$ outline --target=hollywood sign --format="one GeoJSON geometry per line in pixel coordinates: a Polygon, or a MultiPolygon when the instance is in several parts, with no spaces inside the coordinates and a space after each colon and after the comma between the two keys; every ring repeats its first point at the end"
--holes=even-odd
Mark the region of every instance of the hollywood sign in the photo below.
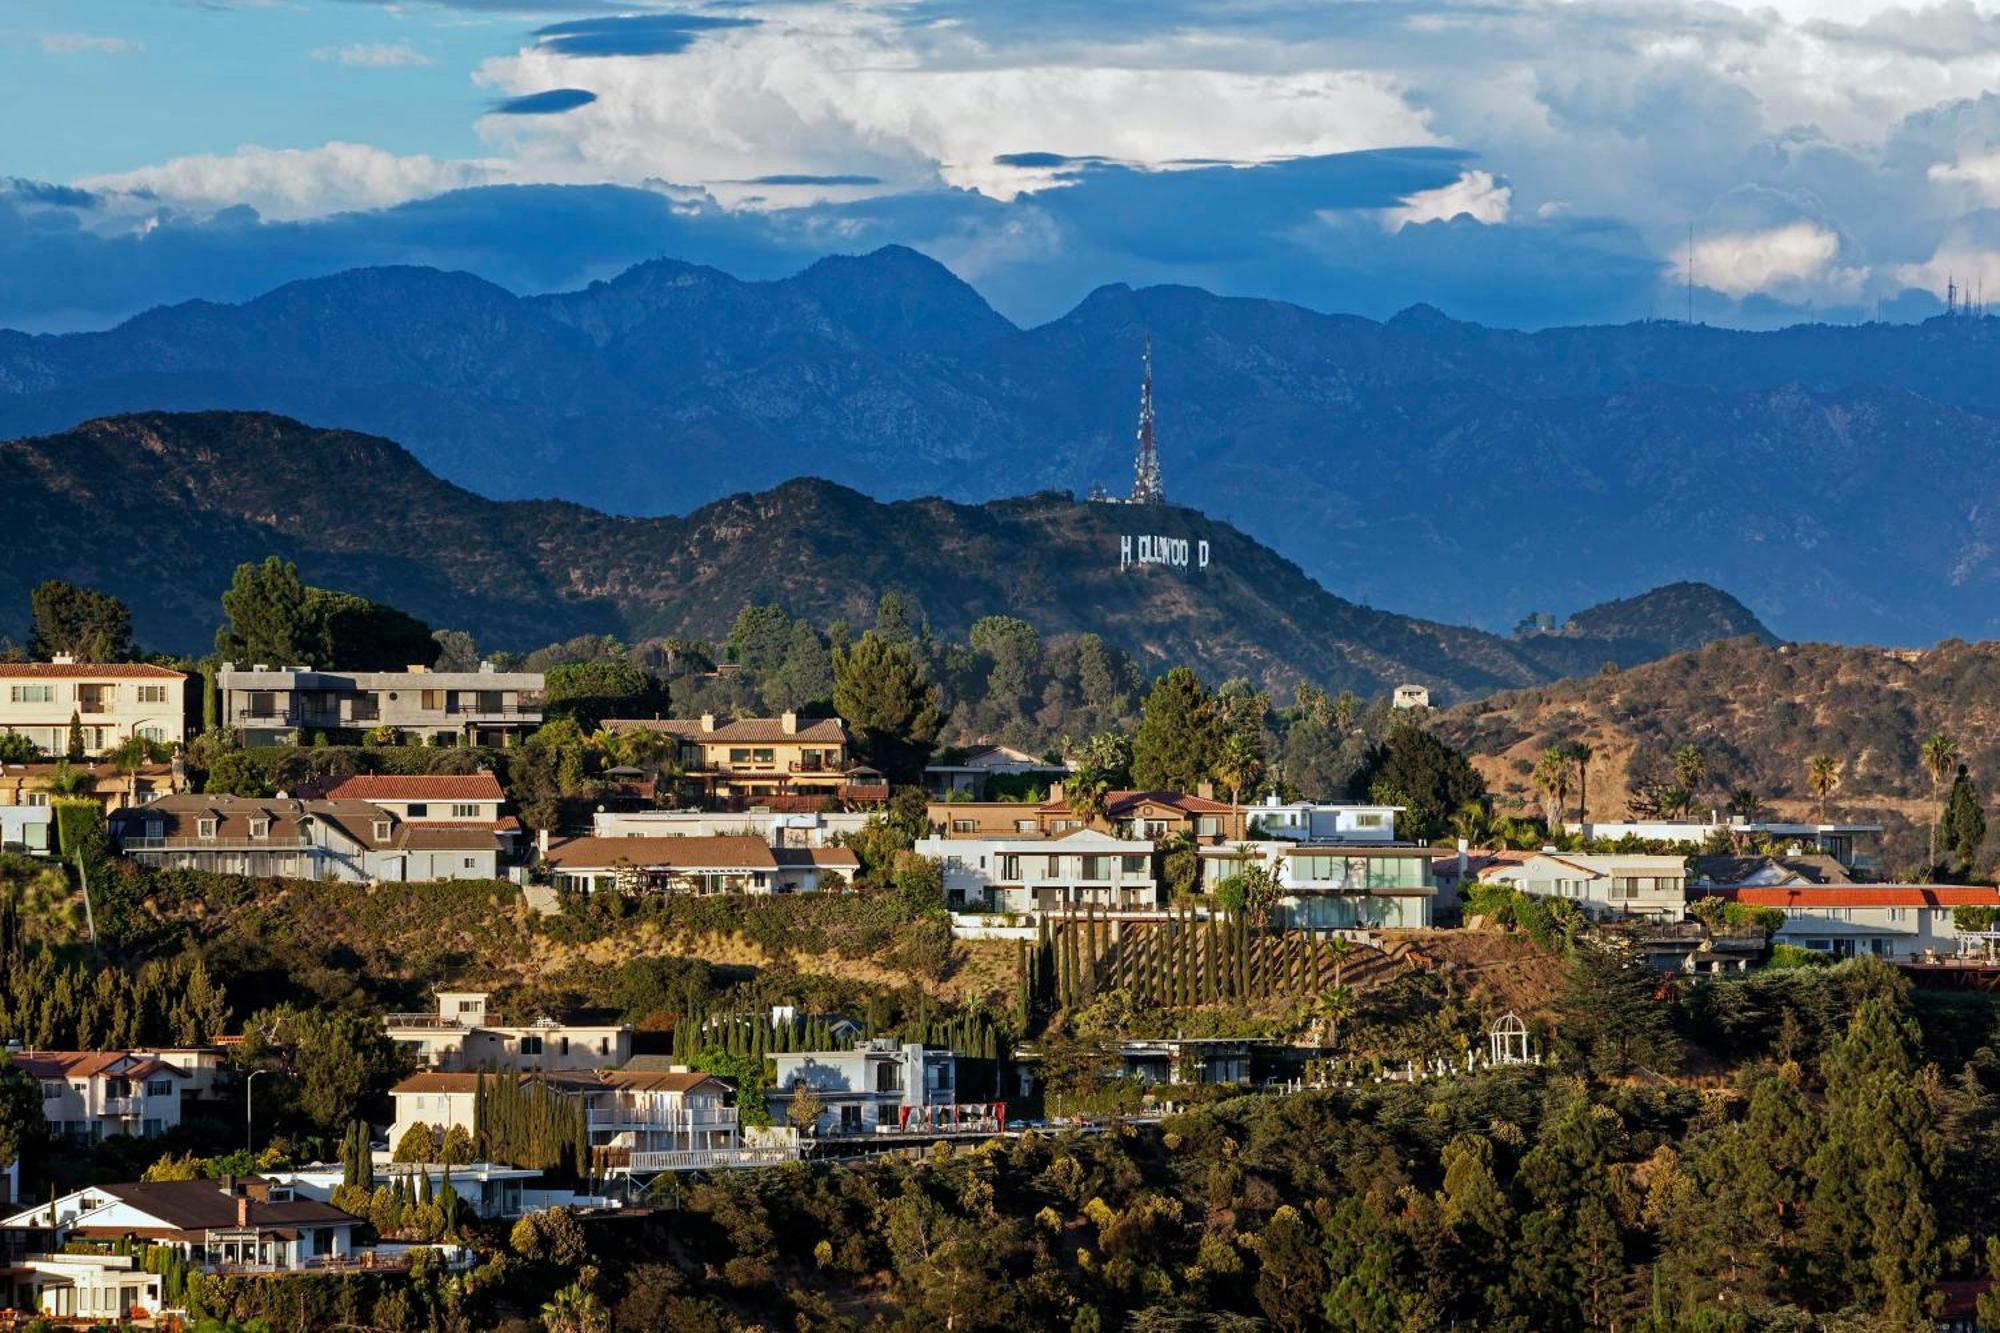
{"type": "Polygon", "coordinates": [[[1177,568],[1207,569],[1210,559],[1210,543],[1204,539],[1191,540],[1160,535],[1120,536],[1120,570],[1137,565],[1160,565],[1177,568]]]}

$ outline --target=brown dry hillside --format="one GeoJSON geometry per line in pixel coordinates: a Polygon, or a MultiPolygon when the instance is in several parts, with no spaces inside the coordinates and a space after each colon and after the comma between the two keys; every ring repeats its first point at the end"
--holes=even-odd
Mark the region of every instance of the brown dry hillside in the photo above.
{"type": "Polygon", "coordinates": [[[1607,820],[1628,815],[1632,780],[1686,742],[1701,747],[1710,773],[1700,797],[1703,807],[1721,806],[1732,789],[1748,788],[1778,813],[1805,814],[1816,806],[1805,784],[1806,763],[1812,754],[1828,753],[1843,763],[1843,783],[1828,805],[1834,817],[1881,818],[1893,828],[1928,818],[1931,783],[1916,761],[1922,738],[1939,730],[1951,736],[1989,796],[2000,782],[2000,644],[1949,641],[1923,652],[1814,644],[1768,646],[1740,638],[1622,671],[1499,694],[1444,711],[1434,721],[1438,735],[1469,753],[1504,808],[1536,806],[1530,773],[1537,756],[1550,745],[1582,739],[1593,747],[1588,796],[1591,816],[1607,820]]]}

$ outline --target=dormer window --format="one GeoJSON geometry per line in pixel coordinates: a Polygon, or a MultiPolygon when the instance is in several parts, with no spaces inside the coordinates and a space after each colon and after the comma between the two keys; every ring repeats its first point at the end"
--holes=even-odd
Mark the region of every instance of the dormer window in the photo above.
{"type": "Polygon", "coordinates": [[[201,839],[212,840],[217,837],[219,825],[219,819],[215,817],[204,817],[197,820],[198,835],[201,839]]]}
{"type": "Polygon", "coordinates": [[[263,818],[253,818],[248,821],[249,835],[252,839],[263,839],[269,836],[270,821],[267,816],[263,818]]]}
{"type": "Polygon", "coordinates": [[[378,819],[373,822],[373,835],[375,840],[379,842],[387,842],[392,835],[392,821],[385,819],[378,819]]]}

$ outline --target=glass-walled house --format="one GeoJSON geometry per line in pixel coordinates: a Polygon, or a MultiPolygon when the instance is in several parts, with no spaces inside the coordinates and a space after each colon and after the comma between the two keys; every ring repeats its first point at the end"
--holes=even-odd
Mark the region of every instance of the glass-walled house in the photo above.
{"type": "Polygon", "coordinates": [[[1273,873],[1278,884],[1277,922],[1287,928],[1324,930],[1425,928],[1431,924],[1432,906],[1437,890],[1429,849],[1405,846],[1320,846],[1275,842],[1249,842],[1201,850],[1202,888],[1212,895],[1223,882],[1258,862],[1273,873]]]}

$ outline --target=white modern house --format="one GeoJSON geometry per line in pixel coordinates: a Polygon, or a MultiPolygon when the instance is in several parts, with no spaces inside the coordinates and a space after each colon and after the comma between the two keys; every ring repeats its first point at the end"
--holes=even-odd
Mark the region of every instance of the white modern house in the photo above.
{"type": "Polygon", "coordinates": [[[1022,913],[1079,911],[1092,906],[1101,909],[1152,909],[1158,905],[1158,887],[1153,868],[1154,843],[1082,829],[1058,837],[972,838],[932,836],[916,841],[915,852],[941,861],[947,906],[962,910],[1022,913]]]}
{"type": "Polygon", "coordinates": [[[1687,869],[1684,857],[1665,855],[1554,852],[1545,851],[1517,864],[1496,865],[1483,873],[1483,882],[1503,884],[1534,896],[1563,899],[1577,903],[1591,918],[1649,918],[1678,921],[1685,915],[1687,896],[1687,869]]]}
{"type": "Polygon", "coordinates": [[[390,1013],[384,1022],[390,1039],[414,1057],[421,1068],[443,1071],[517,1070],[522,1071],[616,1069],[632,1057],[633,1028],[623,1023],[574,1023],[541,1016],[526,1024],[502,1024],[489,1015],[487,992],[463,990],[438,990],[434,1013],[390,1013]]]}
{"type": "Polygon", "coordinates": [[[153,1052],[128,1050],[103,1051],[25,1051],[12,1054],[12,1064],[39,1081],[49,1138],[55,1142],[92,1143],[116,1136],[156,1138],[181,1125],[181,1095],[188,1075],[153,1052]]]}
{"type": "Polygon", "coordinates": [[[935,799],[949,799],[956,796],[974,800],[987,799],[993,778],[1027,778],[1039,783],[1060,782],[1069,775],[1069,767],[1061,762],[1050,763],[1020,750],[1000,745],[979,745],[956,756],[954,762],[936,761],[924,768],[924,785],[935,799]]]}
{"type": "Polygon", "coordinates": [[[41,804],[19,805],[0,805],[0,851],[18,854],[45,855],[54,850],[54,808],[44,800],[41,804]]]}
{"type": "Polygon", "coordinates": [[[1921,961],[1929,957],[1947,958],[1956,955],[1967,941],[1955,924],[1954,911],[1961,907],[2000,909],[2000,888],[1973,886],[1837,885],[1829,886],[1744,888],[1712,890],[1702,896],[1784,911],[1785,919],[1772,940],[1836,957],[1873,956],[1895,961],[1921,961]]]}
{"type": "Polygon", "coordinates": [[[1203,893],[1214,894],[1225,881],[1258,863],[1270,871],[1278,881],[1278,914],[1289,928],[1328,930],[1426,928],[1432,923],[1432,905],[1437,893],[1431,849],[1406,846],[1373,846],[1366,844],[1316,844],[1275,841],[1240,841],[1198,850],[1203,893]]]}
{"type": "Polygon", "coordinates": [[[741,812],[720,812],[697,810],[599,810],[592,815],[592,835],[599,838],[640,838],[741,836],[759,838],[774,848],[816,848],[836,845],[843,838],[859,832],[873,815],[872,811],[846,811],[780,812],[754,806],[741,812]]]}
{"type": "Polygon", "coordinates": [[[1625,838],[1700,847],[1719,835],[1740,838],[1762,838],[1778,844],[1795,844],[1799,854],[1829,854],[1850,870],[1870,868],[1873,861],[1872,843],[1882,835],[1883,825],[1869,823],[1784,821],[1712,816],[1706,820],[1649,820],[1566,822],[1565,830],[1592,840],[1620,840],[1625,838]]]}
{"type": "Polygon", "coordinates": [[[1363,803],[1316,803],[1303,801],[1283,803],[1273,794],[1262,803],[1247,807],[1249,837],[1310,843],[1394,843],[1396,819],[1405,807],[1363,803]]]}
{"type": "MultiPolygon", "coordinates": [[[[956,1058],[951,1051],[879,1037],[842,1051],[773,1053],[776,1076],[767,1100],[773,1122],[787,1123],[793,1099],[809,1088],[823,1107],[813,1132],[820,1137],[918,1131],[962,1124],[967,1117],[958,1113],[956,1090],[956,1058]]],[[[1000,1118],[995,1107],[983,1105],[967,1109],[980,1124],[1000,1118]]]]}

